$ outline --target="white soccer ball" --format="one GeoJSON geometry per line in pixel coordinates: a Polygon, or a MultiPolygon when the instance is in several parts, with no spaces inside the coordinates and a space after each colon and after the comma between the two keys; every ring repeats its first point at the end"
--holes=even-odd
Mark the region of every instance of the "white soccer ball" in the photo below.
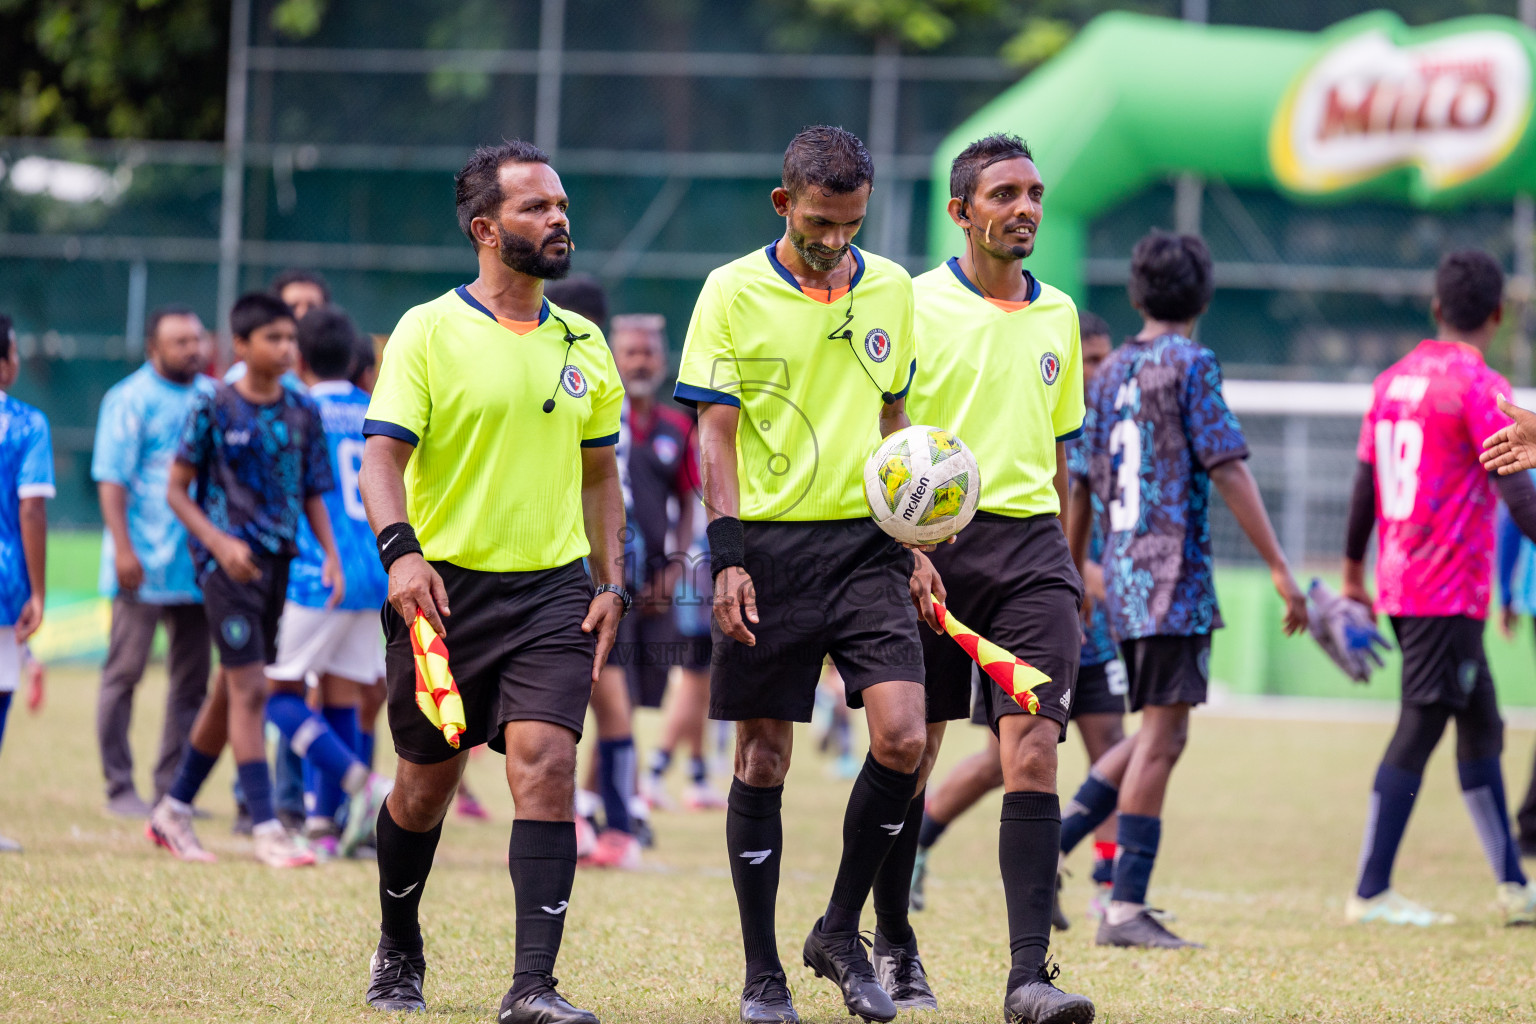
{"type": "Polygon", "coordinates": [[[903,544],[924,545],[941,542],[967,526],[975,514],[982,486],[978,465],[970,449],[951,432],[933,426],[913,425],[887,436],[868,459],[864,471],[864,491],[871,515],[883,531],[903,544]]]}

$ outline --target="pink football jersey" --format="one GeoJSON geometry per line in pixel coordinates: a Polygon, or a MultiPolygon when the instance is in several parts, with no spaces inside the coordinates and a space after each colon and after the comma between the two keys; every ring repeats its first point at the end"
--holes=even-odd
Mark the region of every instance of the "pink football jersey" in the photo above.
{"type": "Polygon", "coordinates": [[[1496,395],[1511,395],[1509,382],[1488,367],[1479,351],[1463,343],[1425,340],[1375,379],[1373,403],[1363,422],[1357,452],[1359,459],[1373,466],[1376,480],[1378,550],[1376,611],[1397,616],[1466,616],[1484,620],[1489,608],[1496,494],[1488,474],[1478,462],[1483,440],[1510,422],[1497,408],[1496,395]]]}

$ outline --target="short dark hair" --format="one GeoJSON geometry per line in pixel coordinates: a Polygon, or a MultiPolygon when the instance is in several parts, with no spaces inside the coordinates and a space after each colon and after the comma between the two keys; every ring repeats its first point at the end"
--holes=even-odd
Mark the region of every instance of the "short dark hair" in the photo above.
{"type": "Polygon", "coordinates": [[[1000,161],[1017,158],[1033,160],[1032,152],[1024,141],[1016,135],[1004,133],[994,133],[969,144],[952,162],[950,176],[950,193],[952,197],[968,200],[972,198],[979,174],[985,168],[1000,161]]]}
{"type": "Polygon", "coordinates": [[[815,187],[832,194],[847,194],[855,191],[867,184],[872,186],[874,179],[873,162],[865,146],[857,136],[837,126],[820,125],[804,128],[792,139],[784,153],[781,186],[793,196],[810,187],[815,187]]]}
{"type": "Polygon", "coordinates": [[[9,359],[13,345],[13,339],[14,327],[12,317],[0,313],[0,360],[9,359]]]}
{"type": "Polygon", "coordinates": [[[280,299],[265,292],[252,292],[238,297],[230,312],[230,329],[233,336],[239,338],[247,338],[255,331],[281,319],[295,319],[292,309],[280,299]]]}
{"type": "Polygon", "coordinates": [[[563,280],[547,282],[545,286],[545,295],[554,304],[578,314],[593,322],[604,332],[608,329],[609,307],[605,289],[596,278],[588,274],[575,274],[563,280]]]}
{"type": "Polygon", "coordinates": [[[151,311],[146,320],[144,337],[147,342],[152,342],[157,338],[158,328],[163,320],[172,317],[197,316],[196,311],[189,305],[178,303],[173,303],[160,306],[151,311]]]}
{"type": "Polygon", "coordinates": [[[520,139],[512,139],[493,146],[478,147],[455,177],[457,219],[462,232],[473,242],[470,225],[475,218],[493,215],[503,201],[499,177],[499,169],[507,163],[550,163],[550,158],[545,152],[533,144],[520,139]]]}
{"type": "Polygon", "coordinates": [[[1209,305],[1214,293],[1213,265],[1210,251],[1200,236],[1154,231],[1139,240],[1133,251],[1128,291],[1132,304],[1138,309],[1159,320],[1178,323],[1196,319],[1209,305]]]}
{"type": "Polygon", "coordinates": [[[354,352],[354,359],[348,376],[352,383],[357,384],[363,374],[377,365],[377,355],[375,349],[374,340],[371,335],[359,332],[356,336],[356,344],[354,352]]]}
{"type": "Polygon", "coordinates": [[[1498,262],[1486,252],[1474,248],[1447,253],[1439,262],[1435,277],[1435,295],[1439,301],[1440,320],[1458,331],[1474,331],[1483,326],[1502,306],[1505,282],[1504,272],[1498,262]]]}
{"type": "Polygon", "coordinates": [[[282,271],[271,280],[268,290],[273,296],[281,298],[282,292],[288,285],[296,283],[306,283],[314,285],[320,290],[323,304],[329,304],[332,297],[330,287],[324,277],[315,271],[299,268],[290,268],[282,271]]]}
{"type": "Polygon", "coordinates": [[[1080,338],[1095,337],[1112,337],[1112,331],[1107,321],[1102,317],[1090,311],[1079,311],[1080,338]]]}
{"type": "Polygon", "coordinates": [[[326,380],[346,379],[351,372],[357,355],[356,331],[350,318],[340,307],[328,305],[313,308],[297,323],[297,335],[299,350],[310,369],[319,377],[326,380]]]}

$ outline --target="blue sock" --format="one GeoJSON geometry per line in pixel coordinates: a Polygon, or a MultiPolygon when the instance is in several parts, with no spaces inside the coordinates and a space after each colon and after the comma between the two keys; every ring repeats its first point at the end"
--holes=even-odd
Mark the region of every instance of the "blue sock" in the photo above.
{"type": "Polygon", "coordinates": [[[708,767],[706,758],[695,756],[690,759],[690,779],[696,786],[704,786],[708,780],[708,767]]]}
{"type": "MultiPolygon", "coordinates": [[[[321,770],[313,757],[306,757],[306,772],[314,774],[317,778],[314,809],[311,813],[321,817],[334,818],[339,808],[346,798],[342,785],[342,778],[321,770]]],[[[358,719],[356,708],[350,707],[323,707],[321,714],[338,740],[355,753],[357,749],[358,719]]],[[[313,756],[315,747],[311,746],[310,751],[313,756]]],[[[360,763],[360,758],[354,758],[355,762],[360,763]]]]}
{"type": "Polygon", "coordinates": [[[253,823],[257,825],[270,820],[275,820],[272,793],[272,784],[265,759],[238,765],[237,771],[253,823]]]}
{"type": "Polygon", "coordinates": [[[13,693],[9,691],[4,692],[0,692],[0,741],[3,741],[6,723],[8,718],[8,713],[13,697],[13,693]]]}
{"type": "Polygon", "coordinates": [[[287,743],[279,743],[276,748],[273,766],[274,802],[279,811],[302,817],[304,811],[304,796],[303,781],[304,759],[297,755],[287,743]]]}
{"type": "Polygon", "coordinates": [[[652,752],[649,768],[649,773],[654,778],[661,778],[669,770],[672,759],[672,752],[658,748],[652,752]]]}
{"type": "Polygon", "coordinates": [[[1119,789],[1091,771],[1089,775],[1070,801],[1063,807],[1061,837],[1061,853],[1069,853],[1111,815],[1116,809],[1119,789]]]}
{"type": "Polygon", "coordinates": [[[936,843],[947,828],[948,823],[942,823],[931,817],[925,810],[919,830],[918,845],[919,849],[926,850],[936,843]]]}
{"type": "Polygon", "coordinates": [[[1161,822],[1159,817],[1121,813],[1118,824],[1118,844],[1120,852],[1115,868],[1112,901],[1145,905],[1147,892],[1160,841],[1161,822]]]}
{"type": "Polygon", "coordinates": [[[373,732],[367,732],[359,730],[357,737],[357,744],[354,748],[360,760],[371,769],[374,763],[375,741],[375,736],[373,732]]]}
{"type": "Polygon", "coordinates": [[[266,709],[267,719],[277,727],[295,754],[311,760],[323,775],[333,776],[339,783],[359,760],[349,744],[342,742],[323,715],[312,713],[298,694],[278,693],[269,697],[266,709]]]}
{"type": "Polygon", "coordinates": [[[1506,797],[1499,757],[1458,762],[1458,772],[1464,800],[1471,815],[1486,856],[1499,882],[1526,883],[1526,877],[1521,868],[1519,852],[1510,831],[1506,797]]]}
{"type": "Polygon", "coordinates": [[[628,809],[628,797],[634,790],[635,754],[633,737],[599,741],[599,771],[600,793],[604,806],[606,828],[628,833],[632,831],[628,809]]]}
{"type": "Polygon", "coordinates": [[[1421,777],[1383,761],[1378,768],[1373,787],[1359,869],[1357,895],[1367,899],[1379,895],[1390,887],[1393,865],[1421,783],[1421,777]]]}
{"type": "Polygon", "coordinates": [[[192,803],[217,762],[218,755],[210,756],[199,751],[189,743],[186,748],[174,780],[167,791],[167,795],[186,804],[192,803]]]}

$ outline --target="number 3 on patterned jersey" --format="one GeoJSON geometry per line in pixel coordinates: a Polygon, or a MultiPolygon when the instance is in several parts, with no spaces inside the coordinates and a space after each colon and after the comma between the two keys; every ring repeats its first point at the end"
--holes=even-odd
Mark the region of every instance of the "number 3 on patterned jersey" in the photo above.
{"type": "Polygon", "coordinates": [[[339,483],[344,507],[349,517],[357,521],[366,521],[367,516],[360,494],[360,472],[364,449],[364,442],[353,438],[344,438],[337,443],[337,461],[339,465],[341,479],[339,483]]]}
{"type": "Polygon", "coordinates": [[[1114,481],[1113,496],[1108,506],[1111,532],[1134,531],[1140,519],[1140,472],[1142,457],[1142,441],[1139,426],[1132,418],[1116,422],[1110,432],[1109,445],[1111,459],[1119,458],[1114,481]]]}
{"type": "Polygon", "coordinates": [[[1382,517],[1389,521],[1407,520],[1413,513],[1418,485],[1418,472],[1423,450],[1423,429],[1419,423],[1411,420],[1393,421],[1381,420],[1375,426],[1376,477],[1382,517]]]}

